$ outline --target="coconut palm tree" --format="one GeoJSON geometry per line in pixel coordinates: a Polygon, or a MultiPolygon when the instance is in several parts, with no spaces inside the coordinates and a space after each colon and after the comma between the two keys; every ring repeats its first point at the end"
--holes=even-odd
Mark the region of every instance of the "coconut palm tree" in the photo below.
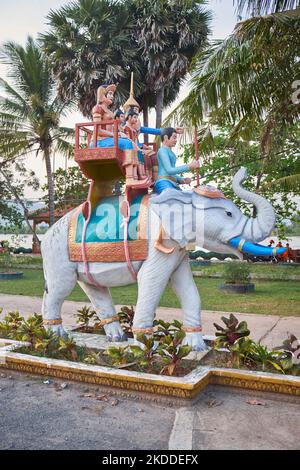
{"type": "Polygon", "coordinates": [[[243,138],[249,140],[259,131],[261,132],[261,154],[268,156],[271,147],[272,135],[275,131],[298,122],[300,111],[300,102],[292,99],[295,94],[295,86],[300,75],[299,44],[300,9],[284,10],[299,6],[299,0],[275,0],[271,2],[262,0],[236,0],[237,11],[241,13],[245,10],[252,13],[272,13],[265,16],[252,17],[238,24],[232,34],[224,40],[212,42],[208,48],[195,59],[192,72],[191,91],[188,97],[180,103],[167,122],[175,118],[180,119],[187,125],[194,124],[205,125],[201,133],[207,137],[201,141],[202,152],[210,152],[212,148],[210,129],[213,125],[229,125],[232,130],[229,141],[243,138]]]}
{"type": "Polygon", "coordinates": [[[72,129],[60,126],[60,120],[66,113],[70,103],[61,101],[56,95],[56,89],[49,63],[47,59],[36,42],[30,37],[28,37],[25,48],[13,42],[7,42],[1,47],[0,56],[0,61],[8,66],[8,74],[9,82],[0,78],[0,84],[3,94],[0,98],[0,154],[3,159],[3,165],[7,162],[15,161],[33,152],[37,155],[41,154],[45,162],[48,187],[48,195],[50,218],[50,225],[54,224],[54,184],[51,166],[51,158],[52,152],[57,151],[68,155],[72,155],[72,147],[67,140],[75,133],[72,129]]]}
{"type": "Polygon", "coordinates": [[[276,13],[281,11],[290,10],[295,8],[299,6],[299,0],[233,0],[236,5],[238,13],[242,13],[246,10],[247,13],[251,15],[261,15],[271,13],[276,13]]]}
{"type": "Polygon", "coordinates": [[[50,58],[58,85],[59,96],[65,99],[75,99],[84,116],[90,117],[92,108],[95,104],[97,88],[104,83],[121,83],[119,90],[119,103],[126,101],[128,97],[130,70],[131,64],[134,63],[135,49],[131,43],[130,30],[131,26],[126,5],[116,0],[75,0],[56,10],[51,10],[47,18],[49,23],[50,31],[40,36],[45,53],[50,58]],[[124,79],[127,87],[123,89],[124,79]]]}
{"type": "Polygon", "coordinates": [[[160,126],[162,107],[169,104],[176,98],[182,81],[185,77],[192,58],[205,42],[208,32],[209,13],[203,9],[204,0],[162,0],[158,2],[154,0],[76,0],[59,9],[48,14],[50,32],[41,35],[42,46],[52,62],[59,89],[60,97],[75,98],[81,111],[85,116],[90,117],[92,108],[95,104],[97,87],[103,83],[119,82],[115,105],[119,106],[127,100],[130,83],[130,72],[134,72],[135,80],[135,94],[144,111],[144,121],[147,126],[149,108],[156,106],[158,117],[158,127],[160,126]]]}
{"type": "Polygon", "coordinates": [[[133,35],[141,53],[141,58],[146,67],[144,81],[148,89],[155,92],[156,100],[156,127],[161,127],[162,113],[166,95],[169,91],[183,83],[191,64],[193,58],[207,43],[207,39],[211,17],[210,12],[204,8],[205,1],[185,0],[162,0],[158,2],[154,0],[133,0],[128,2],[130,5],[135,25],[133,35]]]}

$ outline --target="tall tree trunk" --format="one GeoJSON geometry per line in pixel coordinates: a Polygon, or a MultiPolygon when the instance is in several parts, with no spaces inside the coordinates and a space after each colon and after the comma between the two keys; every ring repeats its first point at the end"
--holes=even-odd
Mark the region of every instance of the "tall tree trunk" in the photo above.
{"type": "MultiPolygon", "coordinates": [[[[148,127],[149,125],[149,116],[148,114],[149,110],[147,101],[145,99],[145,104],[143,108],[143,125],[144,127],[148,127]]],[[[146,143],[146,145],[149,141],[149,136],[148,134],[144,134],[144,143],[146,143]]]]}
{"type": "Polygon", "coordinates": [[[161,128],[162,120],[163,105],[164,99],[164,91],[165,93],[164,87],[157,92],[156,99],[156,128],[161,128]]]}
{"type": "Polygon", "coordinates": [[[50,150],[48,147],[44,152],[44,156],[46,164],[47,178],[48,190],[48,194],[49,216],[49,224],[50,226],[54,225],[55,221],[55,215],[54,194],[54,183],[51,165],[51,161],[50,150]]]}
{"type": "Polygon", "coordinates": [[[20,205],[22,208],[24,212],[24,218],[27,225],[29,229],[33,236],[33,238],[38,245],[40,245],[40,241],[35,232],[29,221],[28,216],[28,210],[26,206],[11,183],[10,180],[5,171],[0,168],[0,172],[4,178],[9,189],[14,196],[16,200],[20,205]]]}

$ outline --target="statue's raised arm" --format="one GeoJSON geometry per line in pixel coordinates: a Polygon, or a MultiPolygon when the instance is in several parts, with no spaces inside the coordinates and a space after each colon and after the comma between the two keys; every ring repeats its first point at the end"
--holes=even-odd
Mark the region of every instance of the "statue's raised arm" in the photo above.
{"type": "Polygon", "coordinates": [[[174,128],[166,128],[161,131],[162,146],[158,152],[157,156],[158,162],[158,176],[154,188],[155,192],[159,194],[166,189],[171,188],[180,190],[180,184],[188,184],[191,182],[190,178],[184,178],[179,175],[183,174],[199,167],[199,162],[194,161],[189,164],[185,164],[180,166],[176,166],[176,156],[172,149],[177,143],[177,137],[178,131],[174,128]]]}

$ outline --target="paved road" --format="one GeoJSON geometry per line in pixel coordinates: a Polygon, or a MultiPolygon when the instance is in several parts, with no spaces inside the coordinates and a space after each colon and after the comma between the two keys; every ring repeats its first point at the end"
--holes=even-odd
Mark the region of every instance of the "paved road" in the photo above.
{"type": "Polygon", "coordinates": [[[258,396],[252,393],[213,387],[208,388],[201,396],[197,403],[191,406],[185,406],[138,398],[113,395],[110,389],[100,389],[96,386],[68,382],[66,388],[61,388],[63,381],[53,381],[49,384],[44,383],[44,378],[0,370],[0,449],[57,449],[122,450],[155,450],[250,449],[300,449],[300,423],[299,400],[268,395],[258,396]],[[262,405],[250,404],[253,399],[262,405]]]}

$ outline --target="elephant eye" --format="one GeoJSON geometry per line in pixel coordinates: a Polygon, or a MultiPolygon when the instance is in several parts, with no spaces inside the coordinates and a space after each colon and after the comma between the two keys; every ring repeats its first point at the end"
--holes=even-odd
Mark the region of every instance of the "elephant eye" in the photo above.
{"type": "Polygon", "coordinates": [[[227,212],[226,210],[226,213],[228,217],[232,217],[232,213],[231,212],[227,212]]]}

